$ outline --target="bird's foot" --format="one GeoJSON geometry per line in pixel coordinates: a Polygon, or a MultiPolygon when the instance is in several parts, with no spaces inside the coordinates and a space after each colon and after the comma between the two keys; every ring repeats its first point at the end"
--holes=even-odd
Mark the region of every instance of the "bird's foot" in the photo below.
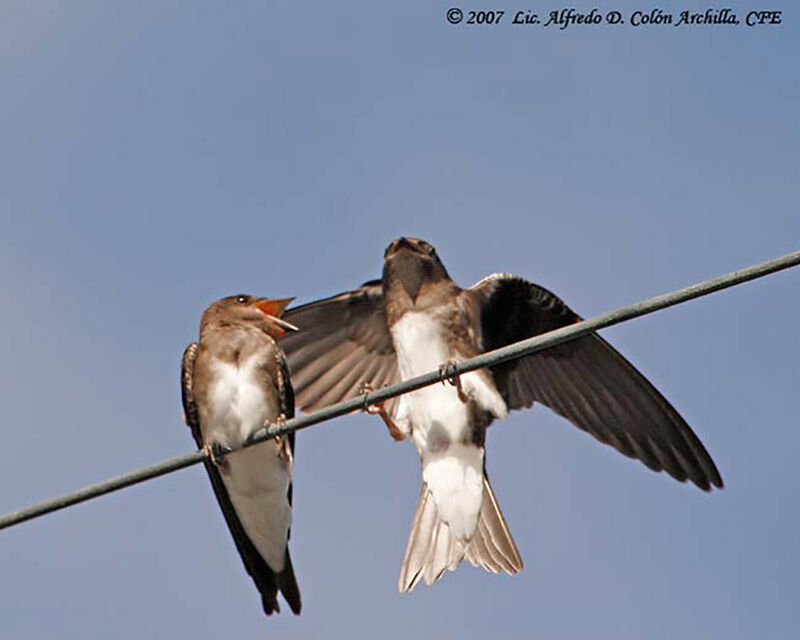
{"type": "MultiPolygon", "coordinates": [[[[385,408],[386,401],[384,400],[373,404],[365,404],[363,410],[367,413],[373,415],[379,415],[388,429],[390,435],[396,442],[405,439],[405,435],[396,424],[385,408]]],[[[368,382],[363,382],[359,388],[359,395],[364,395],[366,401],[366,395],[376,389],[368,382]]]]}
{"type": "Polygon", "coordinates": [[[469,398],[462,386],[460,374],[457,373],[455,360],[449,360],[444,363],[438,369],[442,384],[448,383],[456,387],[459,399],[464,403],[468,402],[469,398]]]}
{"type": "MultiPolygon", "coordinates": [[[[286,417],[284,413],[279,413],[275,418],[273,423],[270,426],[270,428],[275,427],[279,429],[285,425],[286,421],[286,417]]],[[[280,437],[280,434],[276,436],[275,435],[276,439],[280,437]]]]}
{"type": "Polygon", "coordinates": [[[217,442],[207,443],[201,448],[205,456],[211,463],[213,465],[223,471],[227,471],[228,467],[228,462],[224,455],[228,451],[221,444],[217,442]]]}
{"type": "MultiPolygon", "coordinates": [[[[383,401],[373,404],[365,404],[363,407],[363,411],[369,414],[380,415],[384,405],[385,401],[383,401]]],[[[358,395],[362,395],[364,396],[376,390],[370,382],[362,382],[358,389],[358,395]]]]}
{"type": "MultiPolygon", "coordinates": [[[[283,433],[275,436],[274,439],[277,447],[276,454],[279,458],[287,462],[291,463],[292,459],[292,453],[290,441],[287,433],[283,433]]],[[[277,415],[274,422],[271,426],[282,428],[286,422],[286,416],[282,413],[277,415]]]]}

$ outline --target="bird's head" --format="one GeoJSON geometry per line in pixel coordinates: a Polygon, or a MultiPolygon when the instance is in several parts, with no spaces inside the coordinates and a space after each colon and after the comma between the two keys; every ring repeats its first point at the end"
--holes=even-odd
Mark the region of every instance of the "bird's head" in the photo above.
{"type": "Polygon", "coordinates": [[[439,258],[434,247],[424,240],[413,238],[402,237],[393,241],[387,248],[384,255],[384,269],[383,273],[384,287],[389,288],[399,285],[406,291],[412,302],[416,300],[423,285],[441,280],[450,280],[448,273],[439,258]]]}
{"type": "Polygon", "coordinates": [[[270,299],[240,294],[227,297],[215,302],[204,312],[201,325],[213,324],[246,325],[254,327],[275,338],[279,338],[289,332],[299,330],[294,325],[280,318],[286,307],[294,298],[282,299],[270,299]]]}

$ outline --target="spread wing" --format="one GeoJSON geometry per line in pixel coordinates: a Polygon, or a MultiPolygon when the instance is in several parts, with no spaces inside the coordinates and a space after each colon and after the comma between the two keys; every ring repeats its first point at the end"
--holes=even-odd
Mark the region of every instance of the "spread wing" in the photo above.
{"type": "MultiPolygon", "coordinates": [[[[236,513],[218,470],[214,464],[206,460],[204,465],[209,477],[215,494],[246,570],[253,580],[262,596],[262,604],[265,612],[268,616],[279,610],[276,597],[280,577],[273,572],[259,553],[246,533],[236,513]]],[[[194,365],[198,349],[197,343],[191,343],[186,349],[183,355],[181,379],[182,383],[182,396],[185,418],[199,449],[204,446],[193,388],[194,372],[194,365]]],[[[297,609],[292,607],[295,613],[299,612],[299,599],[297,609]]],[[[290,567],[288,555],[287,549],[287,567],[290,567]]]]}
{"type": "MultiPolygon", "coordinates": [[[[381,281],[375,280],[366,283],[355,290],[287,310],[282,317],[299,327],[299,331],[288,334],[279,340],[286,355],[298,404],[304,411],[310,411],[357,396],[362,383],[368,383],[375,389],[397,382],[399,378],[396,355],[386,322],[381,281]]],[[[397,402],[394,398],[386,403],[386,409],[393,415],[397,402]]]]}
{"type": "MultiPolygon", "coordinates": [[[[655,471],[664,470],[679,481],[689,480],[705,491],[713,486],[722,487],[722,479],[712,459],[696,435],[666,399],[634,366],[598,335],[591,334],[556,347],[516,360],[489,367],[499,390],[510,409],[527,408],[539,401],[578,427],[627,456],[636,458],[655,471]]],[[[505,274],[496,274],[479,282],[462,294],[482,337],[484,351],[488,351],[580,321],[580,317],[551,292],[523,279],[505,274]]]]}

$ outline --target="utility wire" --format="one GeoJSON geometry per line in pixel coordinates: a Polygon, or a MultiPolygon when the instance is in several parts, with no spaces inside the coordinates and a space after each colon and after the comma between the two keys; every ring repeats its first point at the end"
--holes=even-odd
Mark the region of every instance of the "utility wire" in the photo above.
{"type": "MultiPolygon", "coordinates": [[[[220,453],[226,455],[240,448],[248,447],[281,434],[309,427],[435,383],[450,380],[461,374],[528,355],[580,337],[586,334],[673,306],[795,266],[800,265],[800,250],[790,254],[717,277],[540,335],[450,365],[439,370],[427,373],[288,420],[281,424],[267,425],[252,435],[242,446],[220,453]]],[[[204,451],[199,450],[117,477],[0,517],[0,530],[157,477],[203,462],[207,456],[204,451]]]]}

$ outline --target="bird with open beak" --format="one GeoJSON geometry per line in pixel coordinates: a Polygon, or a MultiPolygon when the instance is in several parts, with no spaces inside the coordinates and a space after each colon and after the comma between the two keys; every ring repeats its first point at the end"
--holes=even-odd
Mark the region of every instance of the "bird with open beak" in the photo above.
{"type": "Polygon", "coordinates": [[[210,454],[205,464],[215,494],[244,565],[261,595],[263,609],[267,615],[280,611],[276,593],[281,592],[295,615],[301,612],[301,600],[287,545],[291,519],[294,434],[280,436],[222,457],[221,451],[240,445],[252,434],[269,423],[279,422],[294,416],[294,396],[284,355],[275,339],[297,328],[279,317],[291,299],[267,299],[238,294],[214,302],[204,312],[201,320],[199,344],[193,343],[184,351],[182,373],[183,402],[186,421],[198,446],[210,454]]]}
{"type": "MultiPolygon", "coordinates": [[[[597,334],[589,335],[526,357],[462,375],[451,384],[425,387],[375,407],[395,439],[412,438],[422,461],[422,487],[399,579],[399,590],[410,591],[421,579],[430,584],[465,559],[492,572],[516,573],[522,569],[521,559],[486,474],[484,443],[488,425],[512,411],[541,402],[576,426],[657,471],[664,470],[679,481],[689,480],[704,490],[722,486],[721,476],[701,442],[667,400],[621,355],[597,334]]],[[[580,321],[579,316],[548,290],[510,274],[494,274],[463,290],[450,277],[433,247],[421,239],[401,238],[391,243],[385,253],[382,279],[368,282],[356,290],[288,310],[285,317],[302,330],[282,339],[301,409],[311,410],[355,396],[370,386],[375,388],[417,376],[446,365],[580,321]]]]}

